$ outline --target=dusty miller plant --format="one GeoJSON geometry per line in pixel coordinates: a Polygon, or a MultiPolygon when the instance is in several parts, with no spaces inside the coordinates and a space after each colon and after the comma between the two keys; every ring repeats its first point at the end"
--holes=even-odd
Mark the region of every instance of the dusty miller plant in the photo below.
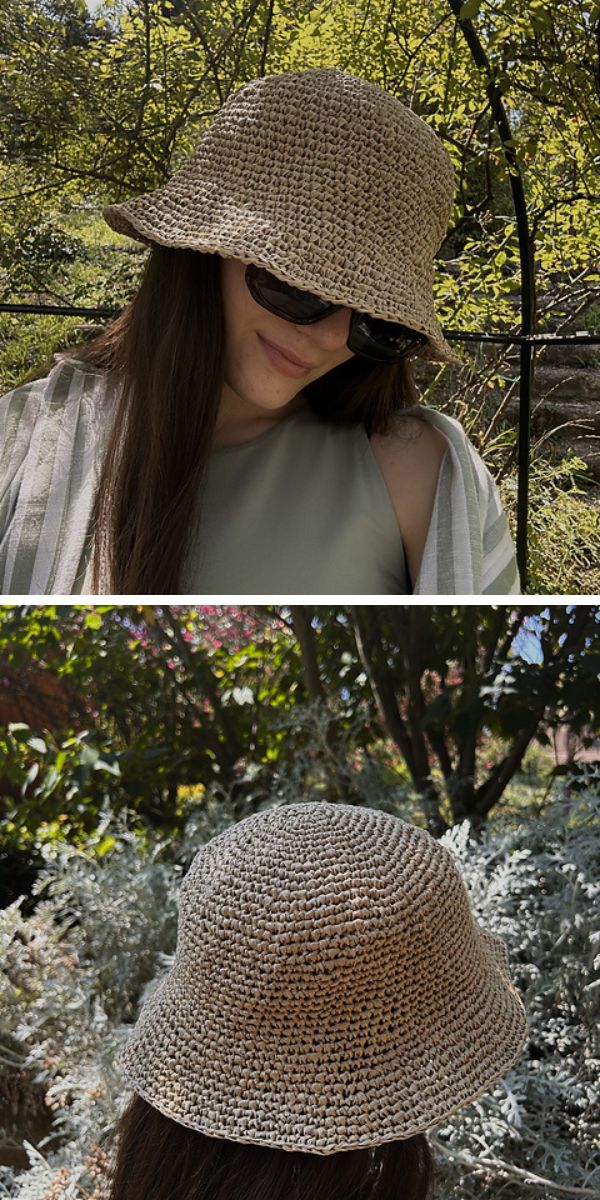
{"type": "Polygon", "coordinates": [[[468,821],[447,832],[441,839],[458,860],[478,920],[508,944],[512,977],[524,1000],[529,1020],[529,1044],[519,1061],[491,1091],[436,1131],[436,1144],[447,1149],[446,1193],[458,1200],[474,1184],[470,1174],[475,1164],[479,1177],[501,1175],[494,1185],[494,1195],[521,1196],[544,1178],[561,1185],[563,1195],[600,1196],[600,1055],[599,1032],[600,1002],[600,801],[596,787],[570,794],[568,787],[562,788],[543,818],[517,822],[510,828],[488,829],[480,845],[471,839],[468,821]]]}
{"type": "MultiPolygon", "coordinates": [[[[54,1133],[36,1148],[26,1142],[30,1169],[0,1168],[0,1196],[23,1200],[103,1200],[112,1126],[130,1093],[114,1066],[115,1055],[142,1005],[172,964],[176,942],[177,894],[181,879],[199,846],[235,820],[235,803],[224,797],[189,817],[184,836],[176,845],[166,838],[142,842],[123,819],[113,822],[107,813],[99,837],[111,832],[117,845],[101,858],[66,845],[45,848],[46,866],[35,887],[40,899],[34,915],[24,919],[18,900],[0,914],[0,1056],[25,1087],[41,1086],[54,1113],[54,1133]]],[[[457,857],[477,919],[507,943],[513,977],[529,1011],[530,1043],[519,1061],[487,1095],[429,1133],[439,1165],[438,1200],[481,1200],[534,1195],[600,1197],[599,1053],[594,1034],[598,1016],[598,838],[600,803],[596,789],[570,793],[566,785],[542,818],[486,829],[479,841],[473,839],[467,822],[448,831],[441,840],[457,857]]],[[[261,807],[299,799],[297,784],[288,791],[276,779],[273,795],[262,798],[261,807]]]]}
{"type": "Polygon", "coordinates": [[[296,747],[293,756],[285,762],[283,769],[272,770],[269,794],[260,807],[267,807],[274,803],[288,804],[300,801],[339,800],[377,808],[394,813],[403,810],[405,817],[408,807],[415,820],[421,815],[419,801],[407,780],[403,780],[396,767],[391,765],[386,743],[369,747],[368,751],[356,749],[365,725],[365,711],[351,705],[345,705],[342,698],[335,705],[318,700],[295,705],[293,712],[274,713],[271,729],[292,738],[296,747]]]}

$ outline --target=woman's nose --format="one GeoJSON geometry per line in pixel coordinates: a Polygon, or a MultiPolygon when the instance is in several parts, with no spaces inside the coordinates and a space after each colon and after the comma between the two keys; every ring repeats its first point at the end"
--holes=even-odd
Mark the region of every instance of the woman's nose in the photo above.
{"type": "Polygon", "coordinates": [[[309,336],[312,343],[324,349],[331,350],[341,348],[347,341],[349,334],[350,321],[353,309],[343,306],[309,326],[298,324],[294,327],[299,331],[300,335],[309,336]]]}

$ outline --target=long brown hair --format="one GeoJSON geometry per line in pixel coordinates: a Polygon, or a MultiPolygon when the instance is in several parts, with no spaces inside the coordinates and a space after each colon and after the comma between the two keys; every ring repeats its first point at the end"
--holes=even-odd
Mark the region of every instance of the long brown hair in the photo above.
{"type": "Polygon", "coordinates": [[[113,1129],[116,1151],[109,1177],[108,1200],[427,1200],[432,1194],[435,1164],[424,1133],[380,1145],[324,1155],[237,1142],[205,1135],[165,1116],[135,1093],[113,1129]]]}
{"type": "MultiPolygon", "coordinates": [[[[206,471],[224,382],[223,367],[224,324],[219,255],[152,244],[138,290],[120,315],[92,340],[65,351],[65,355],[106,369],[108,384],[117,386],[116,411],[94,505],[93,591],[99,591],[100,561],[104,562],[112,593],[177,593],[196,506],[206,471]]],[[[381,366],[355,356],[302,389],[315,413],[337,423],[363,423],[368,434],[388,432],[394,412],[418,401],[410,362],[381,366]]]]}

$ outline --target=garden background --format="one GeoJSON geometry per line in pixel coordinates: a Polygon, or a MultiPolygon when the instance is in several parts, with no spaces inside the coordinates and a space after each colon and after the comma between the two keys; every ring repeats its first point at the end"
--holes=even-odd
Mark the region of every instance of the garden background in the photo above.
{"type": "MultiPolygon", "coordinates": [[[[0,302],[44,303],[121,310],[139,283],[147,249],[112,232],[101,218],[101,207],[162,184],[190,153],[228,95],[247,80],[263,74],[335,65],[384,86],[434,127],[454,161],[457,187],[450,227],[436,262],[434,299],[445,332],[519,332],[521,296],[519,242],[508,167],[486,88],[496,86],[510,120],[513,159],[522,173],[530,235],[536,332],[600,331],[600,5],[598,0],[428,0],[427,4],[387,0],[131,0],[1,0],[0,15],[0,302]],[[492,74],[475,62],[470,37],[477,38],[492,74]]],[[[600,592],[600,415],[600,345],[535,346],[528,593],[593,595],[600,592]]],[[[514,533],[516,525],[516,463],[520,354],[518,345],[454,341],[464,367],[415,361],[415,376],[421,399],[458,417],[498,481],[514,533]]],[[[48,373],[54,353],[93,334],[95,326],[76,317],[0,312],[0,390],[48,373]]]]}
{"type": "Polygon", "coordinates": [[[88,606],[3,606],[0,616],[0,1196],[18,1200],[104,1200],[112,1127],[129,1094],[113,1061],[142,1004],[173,961],[179,884],[199,846],[229,824],[275,804],[325,800],[382,808],[427,829],[456,855],[478,920],[507,943],[512,975],[528,1010],[530,1039],[521,1059],[491,1091],[429,1134],[438,1166],[437,1200],[523,1200],[524,1196],[600,1198],[599,904],[600,874],[599,605],[569,606],[88,606]]]}

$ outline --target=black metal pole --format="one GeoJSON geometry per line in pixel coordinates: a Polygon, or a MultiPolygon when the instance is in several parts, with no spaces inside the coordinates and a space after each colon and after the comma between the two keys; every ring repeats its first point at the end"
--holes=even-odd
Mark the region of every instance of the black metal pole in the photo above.
{"type": "MultiPolygon", "coordinates": [[[[459,18],[463,0],[447,0],[476,63],[487,75],[486,92],[491,104],[491,112],[499,132],[503,152],[508,168],[517,225],[521,274],[521,334],[526,337],[534,332],[536,313],[535,281],[533,266],[533,248],[529,235],[527,211],[522,178],[515,154],[515,142],[501,98],[503,93],[494,80],[495,72],[479,39],[470,18],[459,18]]],[[[525,340],[521,343],[520,364],[520,395],[517,516],[517,557],[522,589],[527,589],[527,520],[530,456],[530,420],[533,364],[530,341],[525,340]]]]}
{"type": "MultiPolygon", "coordinates": [[[[600,332],[592,331],[578,331],[572,334],[540,333],[526,335],[511,333],[490,333],[478,331],[456,331],[443,328],[443,335],[448,340],[519,344],[527,340],[532,344],[571,344],[576,342],[587,344],[600,344],[600,332]]],[[[122,309],[78,307],[80,306],[1,302],[0,311],[19,313],[48,314],[67,316],[80,316],[110,318],[116,317],[122,309]]]]}

